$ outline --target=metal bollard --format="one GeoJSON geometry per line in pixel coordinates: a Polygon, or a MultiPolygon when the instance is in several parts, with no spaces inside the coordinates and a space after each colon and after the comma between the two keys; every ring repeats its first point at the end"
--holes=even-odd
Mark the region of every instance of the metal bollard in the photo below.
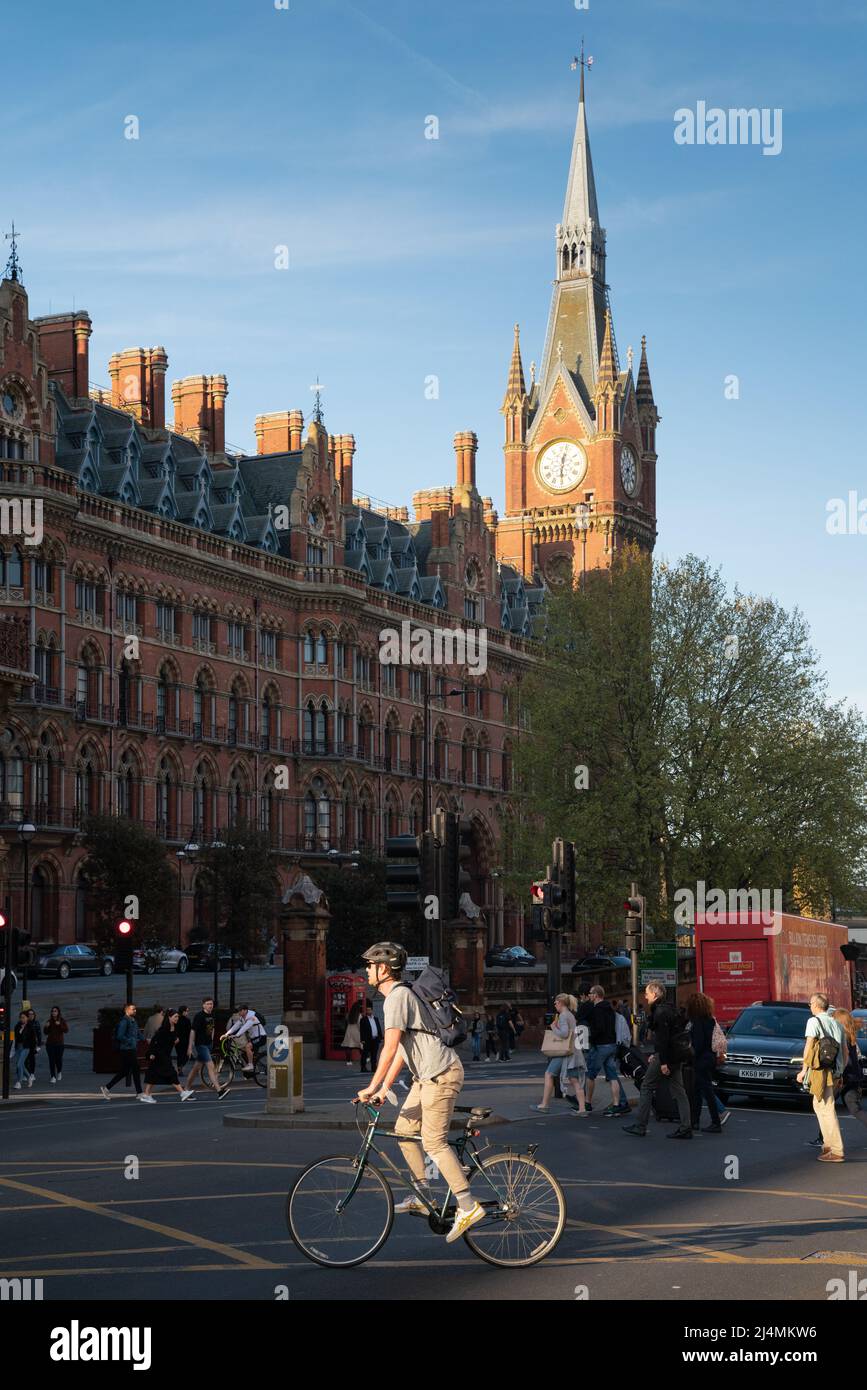
{"type": "Polygon", "coordinates": [[[266,1113],[279,1114],[290,1114],[304,1111],[303,1090],[303,1039],[299,1036],[290,1036],[286,1025],[280,1024],[271,1030],[267,1047],[268,1075],[266,1113]]]}

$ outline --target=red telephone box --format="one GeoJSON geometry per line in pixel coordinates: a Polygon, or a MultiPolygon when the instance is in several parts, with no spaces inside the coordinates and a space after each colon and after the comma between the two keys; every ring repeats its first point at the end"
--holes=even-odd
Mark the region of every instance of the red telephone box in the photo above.
{"type": "Polygon", "coordinates": [[[344,1036],[350,1011],[356,1002],[366,1002],[366,976],[339,972],[326,975],[325,1016],[325,1058],[329,1060],[345,1060],[346,1052],[340,1045],[344,1036]]]}

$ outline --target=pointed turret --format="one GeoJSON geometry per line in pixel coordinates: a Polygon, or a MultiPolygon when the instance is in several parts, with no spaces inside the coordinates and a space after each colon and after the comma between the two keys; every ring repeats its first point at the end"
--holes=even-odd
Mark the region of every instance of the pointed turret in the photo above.
{"type": "Polygon", "coordinates": [[[651,406],[655,404],[653,394],[647,358],[646,345],[646,336],[643,335],[641,341],[641,355],[636,385],[636,399],[639,406],[651,406]]]}
{"type": "Polygon", "coordinates": [[[655,456],[656,451],[655,440],[655,429],[661,418],[657,410],[652,388],[646,352],[646,336],[641,337],[642,350],[636,386],[636,398],[644,452],[655,456]]]}
{"type": "Polygon", "coordinates": [[[520,328],[516,323],[514,341],[507,388],[501,412],[506,418],[506,444],[522,443],[526,439],[529,405],[529,399],[526,388],[520,346],[520,328]]]}
{"type": "Polygon", "coordinates": [[[593,398],[596,411],[597,430],[601,433],[617,432],[620,428],[623,391],[623,382],[617,368],[612,320],[610,309],[605,309],[604,334],[593,398]]]}
{"type": "Polygon", "coordinates": [[[508,383],[503,405],[503,410],[507,409],[512,403],[526,396],[526,388],[520,346],[520,326],[516,322],[514,330],[514,340],[512,356],[510,364],[508,383]]]}

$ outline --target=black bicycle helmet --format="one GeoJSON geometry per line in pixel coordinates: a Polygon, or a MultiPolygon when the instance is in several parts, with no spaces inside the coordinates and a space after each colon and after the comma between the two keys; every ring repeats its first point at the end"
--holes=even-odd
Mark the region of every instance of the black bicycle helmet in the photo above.
{"type": "Polygon", "coordinates": [[[362,959],[371,964],[384,964],[394,971],[401,971],[405,968],[407,960],[407,951],[397,943],[386,941],[376,943],[363,953],[362,959]]]}

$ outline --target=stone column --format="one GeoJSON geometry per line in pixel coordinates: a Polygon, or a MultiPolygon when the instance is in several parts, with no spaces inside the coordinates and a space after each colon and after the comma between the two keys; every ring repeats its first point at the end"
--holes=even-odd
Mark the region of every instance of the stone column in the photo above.
{"type": "Polygon", "coordinates": [[[447,957],[450,967],[450,981],[461,1007],[481,1007],[484,1003],[484,963],[487,939],[487,928],[483,918],[479,916],[473,920],[461,917],[446,925],[447,957]]]}
{"type": "Polygon", "coordinates": [[[306,1043],[315,1043],[321,1048],[324,1037],[325,1005],[326,942],[331,916],[325,896],[305,873],[300,873],[284,894],[280,911],[280,932],[283,960],[283,1020],[293,1035],[301,1036],[306,1043]]]}

